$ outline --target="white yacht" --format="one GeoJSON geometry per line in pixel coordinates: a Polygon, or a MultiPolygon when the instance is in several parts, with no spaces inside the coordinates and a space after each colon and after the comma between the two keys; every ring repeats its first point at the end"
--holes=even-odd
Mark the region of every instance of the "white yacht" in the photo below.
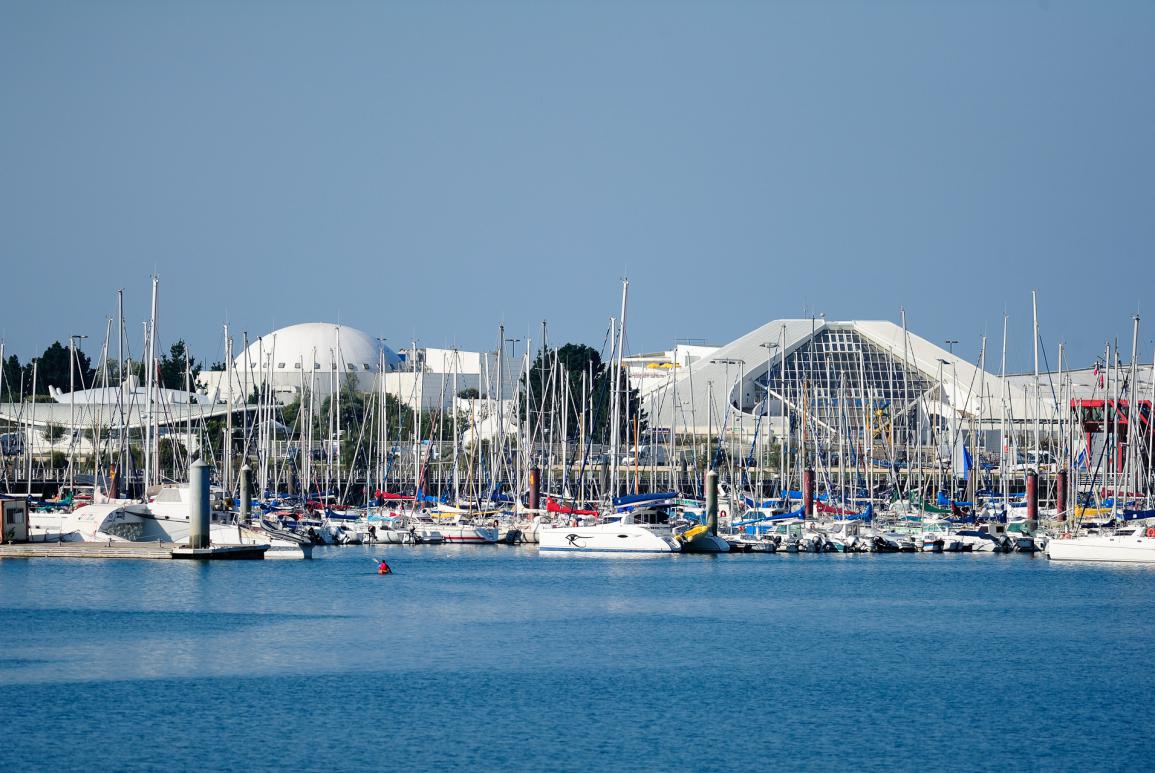
{"type": "Polygon", "coordinates": [[[600,520],[572,525],[552,525],[540,524],[537,529],[539,550],[546,551],[640,553],[679,553],[681,548],[673,533],[668,511],[658,507],[642,507],[630,511],[607,516],[600,520]]]}
{"type": "Polygon", "coordinates": [[[1112,562],[1155,563],[1155,530],[1138,527],[1119,528],[1112,534],[1106,534],[1069,537],[1062,535],[1051,539],[1047,542],[1045,552],[1049,559],[1057,560],[1112,562]]]}
{"type": "MultiPolygon", "coordinates": [[[[190,531],[190,515],[189,488],[186,484],[161,487],[153,499],[146,503],[119,501],[88,505],[66,514],[35,514],[29,518],[33,541],[74,541],[97,542],[120,541],[158,541],[179,544],[188,542],[190,531]]],[[[254,528],[238,523],[231,512],[213,511],[210,522],[210,542],[215,545],[269,545],[264,558],[311,558],[312,546],[307,541],[285,532],[271,533],[268,529],[254,528]]]]}

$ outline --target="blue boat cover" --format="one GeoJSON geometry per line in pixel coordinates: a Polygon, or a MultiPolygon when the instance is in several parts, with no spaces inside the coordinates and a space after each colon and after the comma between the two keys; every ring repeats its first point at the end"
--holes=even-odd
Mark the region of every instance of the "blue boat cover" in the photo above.
{"type": "Polygon", "coordinates": [[[680,495],[675,491],[638,494],[617,497],[612,500],[615,507],[619,506],[635,504],[645,502],[658,501],[677,498],[680,495]]]}

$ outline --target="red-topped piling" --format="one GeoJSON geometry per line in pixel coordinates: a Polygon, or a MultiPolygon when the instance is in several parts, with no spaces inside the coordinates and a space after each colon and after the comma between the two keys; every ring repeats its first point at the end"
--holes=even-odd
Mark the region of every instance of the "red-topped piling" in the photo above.
{"type": "Polygon", "coordinates": [[[803,476],[803,493],[804,515],[811,518],[814,515],[815,493],[815,474],[813,469],[805,469],[803,476]]]}
{"type": "Polygon", "coordinates": [[[536,466],[532,466],[529,471],[528,484],[528,508],[535,511],[539,509],[540,487],[540,469],[536,466]]]}

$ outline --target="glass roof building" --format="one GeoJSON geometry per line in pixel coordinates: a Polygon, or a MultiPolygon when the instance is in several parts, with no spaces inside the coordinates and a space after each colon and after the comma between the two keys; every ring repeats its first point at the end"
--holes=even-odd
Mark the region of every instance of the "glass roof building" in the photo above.
{"type": "MultiPolygon", "coordinates": [[[[860,436],[883,425],[890,431],[926,429],[944,421],[976,421],[990,430],[1006,417],[1015,422],[1034,421],[1035,407],[1029,396],[956,353],[952,353],[888,321],[830,321],[819,318],[775,320],[694,361],[670,368],[664,384],[648,386],[645,399],[651,425],[679,433],[714,434],[722,425],[750,435],[760,420],[778,435],[803,422],[819,431],[837,431],[860,436]]],[[[1043,403],[1038,410],[1044,422],[1057,415],[1056,406],[1043,403]]]]}

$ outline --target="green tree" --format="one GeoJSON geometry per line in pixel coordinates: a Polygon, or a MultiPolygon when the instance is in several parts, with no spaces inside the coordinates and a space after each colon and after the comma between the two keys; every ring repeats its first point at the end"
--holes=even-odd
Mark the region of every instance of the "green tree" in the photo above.
{"type": "MultiPolygon", "coordinates": [[[[592,421],[594,442],[608,442],[612,416],[613,369],[603,363],[599,352],[588,345],[569,343],[557,349],[547,349],[539,353],[529,371],[530,400],[526,400],[526,375],[522,376],[519,383],[522,397],[520,413],[523,420],[529,415],[535,423],[540,417],[544,399],[546,409],[553,412],[563,399],[564,381],[568,379],[570,399],[565,409],[569,414],[568,423],[570,439],[578,438],[580,431],[582,406],[586,400],[587,421],[592,421]],[[562,376],[557,384],[551,381],[556,358],[562,376]],[[583,394],[583,382],[588,394],[583,394]]],[[[642,408],[637,389],[630,386],[627,373],[622,372],[622,386],[628,400],[628,408],[621,413],[621,430],[625,439],[633,436],[632,417],[638,416],[641,429],[648,428],[648,418],[642,408]]]]}
{"type": "MultiPolygon", "coordinates": [[[[70,348],[63,345],[58,341],[54,341],[36,360],[36,395],[49,395],[49,385],[67,391],[72,386],[79,390],[91,387],[95,374],[88,356],[78,347],[74,361],[70,348]]],[[[24,393],[31,389],[31,363],[24,367],[24,380],[29,384],[24,393]]],[[[8,377],[7,371],[5,377],[6,381],[8,377]]]]}
{"type": "Polygon", "coordinates": [[[187,369],[191,375],[188,384],[195,385],[201,370],[201,364],[188,354],[185,341],[181,339],[171,345],[169,355],[162,355],[158,365],[158,370],[160,385],[164,388],[184,391],[186,387],[186,357],[187,359],[187,369]]]}
{"type": "Polygon", "coordinates": [[[26,387],[24,383],[24,369],[21,365],[18,357],[14,354],[9,356],[3,364],[3,399],[10,402],[15,402],[26,394],[26,387]]]}

